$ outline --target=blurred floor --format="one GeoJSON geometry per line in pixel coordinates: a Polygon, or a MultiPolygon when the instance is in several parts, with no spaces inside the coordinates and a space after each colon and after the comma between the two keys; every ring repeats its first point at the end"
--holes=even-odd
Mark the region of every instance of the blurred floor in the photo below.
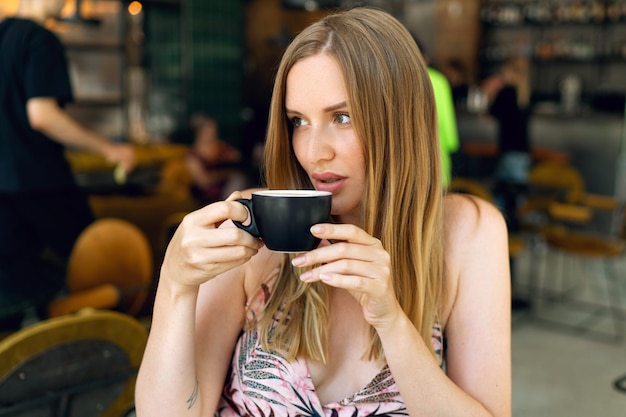
{"type": "MultiPolygon", "coordinates": [[[[513,316],[512,349],[513,390],[513,417],[626,417],[626,392],[617,390],[613,384],[620,377],[626,376],[626,344],[624,340],[612,343],[555,327],[533,320],[526,311],[514,311],[513,316]]],[[[513,267],[516,275],[515,288],[524,288],[529,276],[529,266],[542,260],[538,255],[527,251],[520,256],[513,267]]],[[[622,291],[621,296],[626,306],[626,257],[617,260],[618,272],[622,291]]],[[[607,296],[603,281],[594,276],[590,279],[588,292],[596,295],[601,299],[600,292],[607,296]]],[[[575,311],[566,314],[564,310],[545,310],[548,318],[566,319],[574,316],[575,311]]],[[[607,318],[598,323],[601,329],[611,330],[612,322],[607,318]]],[[[553,267],[554,257],[548,255],[546,264],[553,267]]],[[[572,266],[572,260],[567,260],[566,265],[572,266]]],[[[622,328],[626,327],[626,322],[622,320],[622,328]]]]}

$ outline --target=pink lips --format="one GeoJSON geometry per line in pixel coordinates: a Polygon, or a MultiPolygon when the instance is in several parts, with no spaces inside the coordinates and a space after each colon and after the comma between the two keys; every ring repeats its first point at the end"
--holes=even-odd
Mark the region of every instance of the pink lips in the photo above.
{"type": "Polygon", "coordinates": [[[345,177],[339,175],[331,172],[322,172],[320,173],[313,173],[311,176],[314,182],[314,186],[317,190],[322,191],[326,191],[330,192],[334,194],[340,189],[345,181],[345,177]]]}

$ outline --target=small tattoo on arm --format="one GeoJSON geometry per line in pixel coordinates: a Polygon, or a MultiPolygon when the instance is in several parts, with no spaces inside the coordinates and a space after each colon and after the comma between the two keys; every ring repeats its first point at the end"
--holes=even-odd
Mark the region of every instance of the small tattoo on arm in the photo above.
{"type": "Polygon", "coordinates": [[[187,400],[187,408],[190,409],[192,408],[195,403],[197,399],[199,387],[199,384],[197,380],[196,380],[195,384],[194,389],[191,395],[187,400]]]}

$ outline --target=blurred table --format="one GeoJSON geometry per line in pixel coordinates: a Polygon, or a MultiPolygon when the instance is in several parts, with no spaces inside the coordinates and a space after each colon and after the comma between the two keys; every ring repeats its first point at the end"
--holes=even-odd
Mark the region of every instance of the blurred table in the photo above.
{"type": "Polygon", "coordinates": [[[112,217],[125,219],[136,225],[145,233],[151,244],[156,260],[160,261],[164,250],[164,238],[166,219],[172,214],[189,212],[198,208],[198,203],[184,187],[164,183],[161,174],[162,169],[169,161],[182,159],[188,150],[187,145],[172,144],[136,146],[137,168],[129,174],[124,184],[117,184],[113,177],[114,166],[104,158],[95,154],[72,151],[66,153],[78,183],[88,195],[90,204],[97,218],[112,217]]]}
{"type": "MultiPolygon", "coordinates": [[[[184,156],[188,150],[188,146],[177,144],[162,144],[156,145],[136,146],[136,155],[138,167],[160,165],[171,159],[184,156]]],[[[66,156],[71,165],[74,172],[78,173],[82,172],[111,170],[115,167],[103,157],[96,154],[77,151],[67,151],[66,156]]]]}

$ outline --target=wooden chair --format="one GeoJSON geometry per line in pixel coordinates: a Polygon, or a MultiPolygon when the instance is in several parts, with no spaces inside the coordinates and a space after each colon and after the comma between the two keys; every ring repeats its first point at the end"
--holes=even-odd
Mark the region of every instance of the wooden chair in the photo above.
{"type": "Polygon", "coordinates": [[[138,321],[124,314],[108,311],[84,310],[77,314],[45,320],[14,333],[0,342],[0,416],[21,417],[122,417],[133,408],[135,378],[147,340],[147,331],[138,321]]]}
{"type": "Polygon", "coordinates": [[[71,253],[67,271],[67,286],[68,294],[57,299],[49,304],[49,316],[54,317],[71,313],[86,307],[113,309],[118,309],[131,315],[139,313],[148,295],[153,280],[153,260],[151,246],[142,231],[136,226],[125,220],[113,218],[103,218],[95,221],[80,235],[71,253]]]}
{"type": "MultiPolygon", "coordinates": [[[[530,275],[530,288],[533,300],[533,316],[536,321],[562,329],[571,330],[578,334],[591,335],[604,340],[619,341],[623,338],[623,303],[620,297],[620,283],[614,267],[614,261],[624,253],[625,244],[623,236],[601,234],[593,228],[592,220],[599,211],[620,211],[620,204],[613,197],[586,193],[582,176],[575,167],[565,164],[544,163],[536,166],[530,173],[530,192],[526,205],[520,209],[525,211],[520,216],[527,219],[530,213],[540,213],[542,221],[532,224],[533,230],[541,239],[547,249],[546,256],[551,256],[553,271],[540,270],[541,262],[534,262],[530,275]],[[597,282],[591,275],[590,263],[599,263],[603,269],[599,276],[603,281],[606,289],[604,300],[579,299],[581,288],[588,288],[590,283],[597,282]],[[597,329],[597,319],[607,315],[612,321],[612,330],[597,329]],[[559,308],[569,311],[557,318],[559,308]],[[573,316],[582,315],[582,320],[572,321],[573,316]],[[573,267],[567,272],[565,266],[573,267]]],[[[532,222],[522,221],[527,227],[532,222]]]]}

